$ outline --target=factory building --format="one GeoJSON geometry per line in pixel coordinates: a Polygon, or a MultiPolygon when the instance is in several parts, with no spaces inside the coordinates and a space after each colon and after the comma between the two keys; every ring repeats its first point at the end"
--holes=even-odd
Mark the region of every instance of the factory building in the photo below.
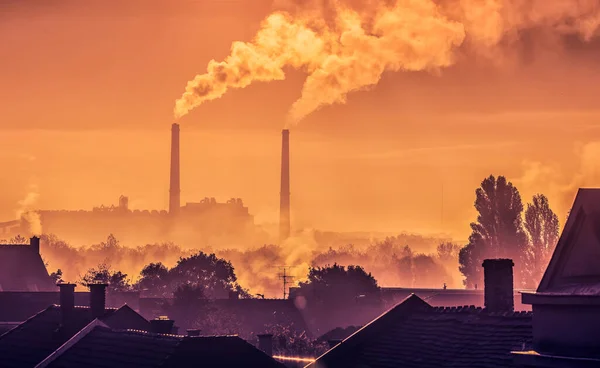
{"type": "Polygon", "coordinates": [[[42,210],[34,211],[36,216],[26,213],[19,219],[0,223],[0,240],[9,239],[17,235],[31,236],[31,220],[40,220],[43,234],[53,234],[75,244],[86,244],[97,243],[113,233],[121,242],[154,243],[158,241],[178,241],[182,239],[196,239],[199,244],[212,242],[216,238],[234,240],[256,231],[253,217],[240,198],[233,198],[225,202],[217,202],[215,198],[205,198],[197,202],[189,202],[182,206],[180,202],[180,124],[173,124],[171,132],[171,155],[169,205],[169,211],[147,210],[130,210],[128,197],[121,196],[117,205],[95,207],[90,210],[42,210]]]}

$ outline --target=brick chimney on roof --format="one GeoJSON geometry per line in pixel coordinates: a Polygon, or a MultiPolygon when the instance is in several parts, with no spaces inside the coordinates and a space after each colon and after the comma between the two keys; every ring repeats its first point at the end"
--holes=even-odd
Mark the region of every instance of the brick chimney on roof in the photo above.
{"type": "Polygon", "coordinates": [[[258,348],[265,353],[270,356],[273,356],[273,335],[271,334],[259,334],[257,336],[259,340],[258,348]]]}
{"type": "Polygon", "coordinates": [[[60,307],[62,323],[63,325],[67,325],[73,313],[75,306],[75,296],[74,292],[76,285],[71,283],[61,283],[57,285],[60,289],[60,307]]]}
{"type": "Polygon", "coordinates": [[[482,265],[484,269],[484,304],[487,311],[492,312],[510,312],[514,311],[514,299],[513,268],[514,264],[511,259],[485,259],[482,265]]]}
{"type": "Polygon", "coordinates": [[[172,334],[174,331],[174,325],[175,321],[170,319],[167,317],[159,317],[150,321],[150,328],[152,333],[163,334],[172,334]]]}
{"type": "Polygon", "coordinates": [[[36,236],[34,236],[30,238],[30,246],[32,250],[33,251],[38,254],[40,253],[40,238],[36,236]]]}
{"type": "Polygon", "coordinates": [[[187,332],[187,336],[190,337],[196,337],[200,336],[201,330],[199,329],[188,329],[187,332]]]}
{"type": "Polygon", "coordinates": [[[90,308],[93,318],[99,318],[105,315],[106,300],[106,290],[107,284],[98,283],[96,284],[89,284],[90,292],[90,308]]]}

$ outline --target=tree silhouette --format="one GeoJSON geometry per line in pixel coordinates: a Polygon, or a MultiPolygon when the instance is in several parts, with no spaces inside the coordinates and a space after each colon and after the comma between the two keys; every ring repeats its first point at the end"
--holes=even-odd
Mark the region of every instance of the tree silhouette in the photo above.
{"type": "Polygon", "coordinates": [[[128,291],[132,290],[132,286],[127,278],[127,274],[125,274],[120,271],[113,271],[107,264],[101,264],[96,268],[89,269],[83,277],[81,277],[79,284],[86,286],[86,285],[94,283],[104,283],[108,284],[108,289],[114,291],[128,291]]]}
{"type": "Polygon", "coordinates": [[[396,268],[397,273],[399,278],[404,286],[410,287],[414,286],[415,279],[414,270],[413,259],[414,253],[408,245],[403,247],[398,257],[396,268]]]}
{"type": "Polygon", "coordinates": [[[328,350],[328,346],[327,341],[320,341],[310,338],[305,331],[301,332],[294,328],[293,324],[272,324],[265,326],[266,333],[273,334],[273,350],[277,355],[303,357],[314,356],[320,356],[328,350]]]}
{"type": "Polygon", "coordinates": [[[478,212],[477,222],[471,223],[472,232],[469,238],[469,244],[462,249],[459,254],[459,269],[466,278],[465,283],[467,287],[472,287],[477,284],[481,285],[483,280],[481,266],[484,258],[512,258],[515,264],[515,284],[522,286],[526,280],[525,273],[526,252],[528,245],[527,235],[523,228],[522,218],[523,206],[520,195],[516,187],[502,176],[496,178],[492,175],[482,181],[481,187],[476,190],[475,208],[478,212]]]}
{"type": "Polygon", "coordinates": [[[63,274],[61,269],[59,269],[56,271],[51,273],[49,276],[53,281],[54,284],[57,284],[63,282],[62,277],[63,274]]]}
{"type": "Polygon", "coordinates": [[[448,262],[453,261],[455,262],[458,257],[461,247],[460,245],[450,242],[440,243],[437,247],[437,255],[438,259],[442,262],[448,262]]]}
{"type": "Polygon", "coordinates": [[[214,254],[208,254],[199,252],[188,257],[182,258],[177,262],[176,266],[169,271],[169,276],[175,288],[183,284],[190,284],[200,286],[204,289],[205,295],[209,298],[226,297],[229,291],[233,291],[236,287],[237,278],[234,271],[232,264],[224,259],[219,258],[214,254]]]}
{"type": "Polygon", "coordinates": [[[308,299],[313,298],[312,300],[345,302],[363,295],[372,295],[378,292],[379,288],[375,279],[370,273],[366,273],[362,267],[358,266],[350,266],[346,267],[336,264],[332,266],[310,268],[307,281],[299,283],[300,293],[308,299]]]}
{"type": "Polygon", "coordinates": [[[531,241],[531,248],[529,253],[528,268],[531,274],[531,282],[527,287],[534,287],[540,280],[558,240],[559,234],[559,223],[558,216],[551,210],[547,197],[542,194],[538,194],[533,197],[532,203],[529,203],[525,212],[525,220],[524,225],[529,234],[531,241]]]}
{"type": "Polygon", "coordinates": [[[29,242],[29,240],[19,234],[9,240],[9,244],[28,244],[29,242]]]}
{"type": "Polygon", "coordinates": [[[173,268],[169,269],[161,263],[151,263],[144,267],[140,274],[141,276],[137,284],[140,289],[153,296],[164,297],[173,295],[180,287],[201,289],[205,297],[211,299],[228,297],[230,291],[237,291],[241,297],[249,297],[247,290],[242,289],[238,284],[234,269],[230,262],[218,257],[214,254],[199,252],[187,257],[182,257],[173,268]]]}
{"type": "Polygon", "coordinates": [[[140,273],[140,278],[137,284],[137,288],[142,292],[145,292],[154,297],[169,297],[173,294],[174,290],[171,288],[169,274],[169,269],[160,262],[155,263],[151,263],[145,266],[140,273]]]}

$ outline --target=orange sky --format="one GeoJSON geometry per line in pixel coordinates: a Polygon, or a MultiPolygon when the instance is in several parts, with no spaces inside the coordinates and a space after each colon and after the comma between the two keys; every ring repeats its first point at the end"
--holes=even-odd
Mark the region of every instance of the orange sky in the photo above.
{"type": "MultiPolygon", "coordinates": [[[[571,40],[551,49],[532,48],[518,63],[500,67],[476,60],[460,63],[436,76],[423,73],[386,73],[380,83],[371,90],[350,94],[347,104],[322,108],[299,124],[291,133],[292,206],[295,226],[334,230],[349,230],[447,232],[459,239],[466,239],[473,213],[474,190],[487,174],[504,174],[517,185],[526,201],[537,191],[547,194],[562,220],[578,185],[600,185],[596,161],[599,153],[600,112],[597,108],[597,86],[600,81],[598,47],[571,40]],[[442,184],[444,188],[444,212],[442,224],[442,184]]],[[[272,0],[236,1],[203,1],[170,2],[154,1],[103,2],[47,1],[0,1],[0,51],[0,179],[4,187],[0,200],[0,220],[12,220],[30,190],[39,194],[32,207],[74,209],[116,203],[119,194],[128,194],[132,208],[167,209],[169,136],[174,103],[194,75],[205,71],[208,60],[225,58],[233,40],[250,40],[264,17],[272,10],[272,0]]],[[[259,221],[275,221],[278,210],[280,135],[288,108],[300,94],[304,74],[292,71],[287,81],[258,84],[228,93],[222,99],[204,104],[182,119],[182,201],[194,201],[210,195],[222,200],[241,196],[259,221]]]]}

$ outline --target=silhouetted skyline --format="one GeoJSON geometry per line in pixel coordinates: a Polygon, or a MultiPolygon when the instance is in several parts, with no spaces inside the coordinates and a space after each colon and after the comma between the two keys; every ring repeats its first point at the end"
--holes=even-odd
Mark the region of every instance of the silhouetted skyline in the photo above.
{"type": "MultiPolygon", "coordinates": [[[[444,70],[439,77],[423,73],[389,73],[370,91],[350,94],[347,103],[321,109],[294,128],[293,180],[295,225],[330,230],[447,232],[455,238],[466,240],[472,212],[471,189],[488,173],[505,175],[519,186],[524,198],[543,191],[556,206],[559,217],[563,218],[578,186],[592,186],[599,183],[595,168],[598,145],[594,137],[599,117],[593,92],[597,83],[596,40],[548,39],[532,35],[517,44],[505,65],[466,61],[444,70]],[[445,181],[445,229],[439,227],[439,182],[445,181]]],[[[11,2],[2,16],[2,107],[0,111],[2,181],[7,183],[0,198],[0,219],[12,219],[29,192],[37,193],[36,207],[48,209],[81,209],[110,203],[122,193],[132,198],[132,209],[167,209],[168,180],[164,177],[169,143],[163,133],[173,121],[173,104],[191,77],[204,70],[209,59],[223,60],[234,40],[250,41],[263,18],[282,3],[260,0],[251,5],[208,2],[164,5],[153,2],[119,7],[98,0],[83,6],[69,0],[47,7],[31,2],[11,2]]],[[[261,222],[277,222],[279,202],[272,194],[278,190],[279,146],[278,136],[289,107],[298,96],[305,74],[292,71],[287,81],[255,84],[244,90],[234,90],[219,100],[204,104],[180,122],[190,134],[182,140],[183,155],[194,159],[183,160],[182,199],[241,197],[261,222]]]]}

